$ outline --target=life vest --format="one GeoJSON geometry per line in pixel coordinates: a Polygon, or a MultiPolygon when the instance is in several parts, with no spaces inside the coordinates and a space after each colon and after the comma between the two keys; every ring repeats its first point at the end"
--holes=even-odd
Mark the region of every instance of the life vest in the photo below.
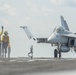
{"type": "Polygon", "coordinates": [[[2,42],[8,42],[9,44],[9,36],[8,35],[4,35],[2,38],[2,42]]]}

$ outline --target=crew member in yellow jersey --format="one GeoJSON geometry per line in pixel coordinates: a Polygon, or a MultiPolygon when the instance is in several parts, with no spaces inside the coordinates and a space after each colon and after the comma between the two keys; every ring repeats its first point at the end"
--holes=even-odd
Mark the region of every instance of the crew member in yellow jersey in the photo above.
{"type": "Polygon", "coordinates": [[[2,37],[2,57],[5,57],[6,59],[7,48],[9,44],[9,38],[8,33],[9,32],[5,31],[3,36],[2,37]]]}
{"type": "Polygon", "coordinates": [[[1,56],[1,51],[2,53],[1,48],[1,36],[3,33],[3,27],[2,25],[2,29],[0,33],[0,58],[1,56]]]}

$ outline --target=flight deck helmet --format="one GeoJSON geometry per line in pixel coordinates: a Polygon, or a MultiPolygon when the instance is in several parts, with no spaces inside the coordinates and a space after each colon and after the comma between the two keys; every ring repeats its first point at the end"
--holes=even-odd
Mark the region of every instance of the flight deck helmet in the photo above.
{"type": "Polygon", "coordinates": [[[3,33],[6,35],[8,35],[8,32],[6,31],[3,33]]]}

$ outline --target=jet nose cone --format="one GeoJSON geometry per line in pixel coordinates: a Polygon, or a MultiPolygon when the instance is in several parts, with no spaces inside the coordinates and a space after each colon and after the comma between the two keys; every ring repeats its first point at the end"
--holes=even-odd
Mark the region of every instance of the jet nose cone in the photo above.
{"type": "Polygon", "coordinates": [[[54,34],[54,33],[48,38],[48,42],[53,43],[55,43],[60,42],[60,38],[58,34],[54,34]]]}

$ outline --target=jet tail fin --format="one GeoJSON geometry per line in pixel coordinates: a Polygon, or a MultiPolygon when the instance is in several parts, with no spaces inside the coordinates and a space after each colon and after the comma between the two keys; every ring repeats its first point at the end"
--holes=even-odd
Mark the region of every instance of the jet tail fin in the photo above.
{"type": "Polygon", "coordinates": [[[64,20],[63,16],[60,16],[61,20],[61,24],[66,30],[70,31],[68,26],[66,20],[64,20]]]}
{"type": "MultiPolygon", "coordinates": [[[[23,28],[26,34],[29,39],[32,39],[33,35],[31,33],[27,28],[26,26],[20,26],[20,28],[23,28]]],[[[34,39],[34,38],[33,37],[33,39],[34,39]]]]}

